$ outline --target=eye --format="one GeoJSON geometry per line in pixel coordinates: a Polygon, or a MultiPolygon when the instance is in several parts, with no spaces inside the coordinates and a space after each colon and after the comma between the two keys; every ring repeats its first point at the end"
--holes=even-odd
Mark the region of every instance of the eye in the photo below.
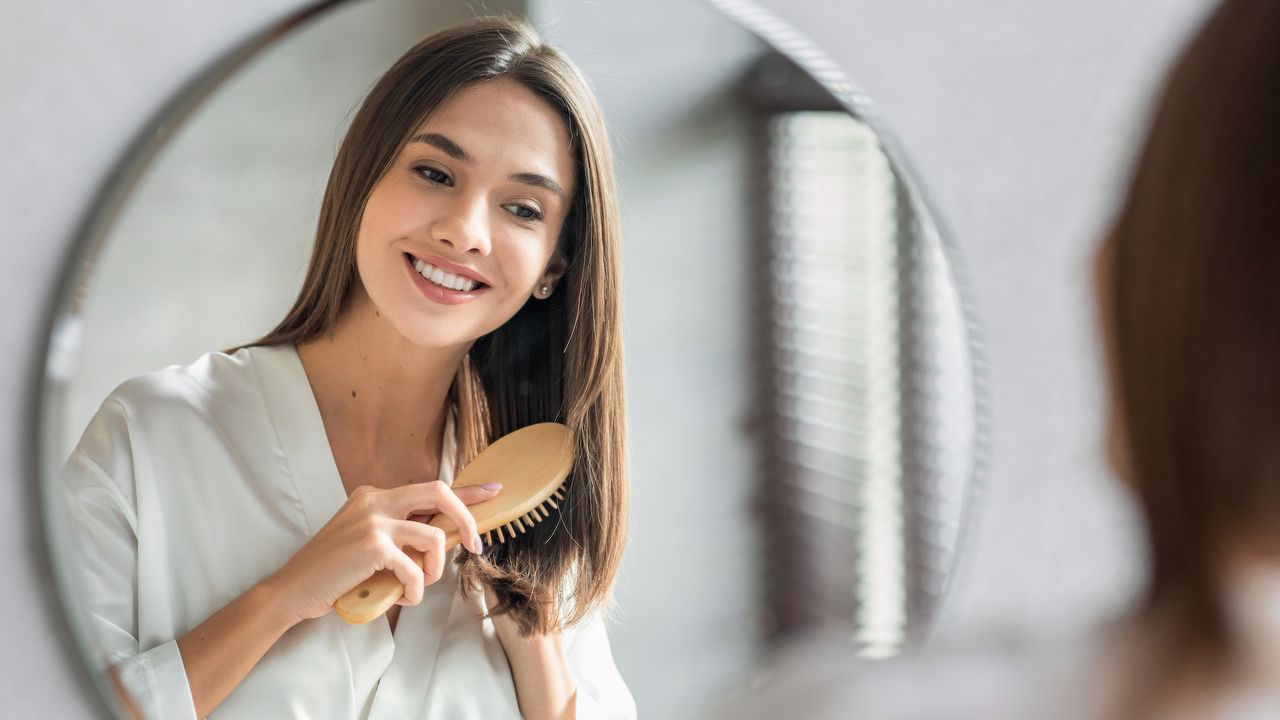
{"type": "Polygon", "coordinates": [[[543,219],[543,214],[535,208],[527,205],[516,203],[512,203],[503,206],[519,218],[528,221],[539,221],[543,219]]]}
{"type": "Polygon", "coordinates": [[[427,166],[416,166],[412,169],[429,182],[444,185],[452,185],[451,178],[443,172],[435,168],[427,166]]]}

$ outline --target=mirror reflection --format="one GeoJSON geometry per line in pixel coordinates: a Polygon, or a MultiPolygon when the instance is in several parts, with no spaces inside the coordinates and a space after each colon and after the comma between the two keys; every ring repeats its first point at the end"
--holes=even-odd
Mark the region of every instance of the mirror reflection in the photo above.
{"type": "Polygon", "coordinates": [[[689,717],[745,680],[763,649],[786,636],[836,626],[857,654],[886,657],[923,635],[944,593],[958,543],[977,439],[969,339],[947,252],[917,190],[876,129],[788,58],[709,7],[645,8],[490,2],[483,20],[462,3],[346,2],[283,35],[205,96],[112,207],[104,207],[68,279],[46,391],[46,507],[67,610],[90,667],[125,716],[152,717],[634,717],[689,717]],[[544,422],[563,425],[567,444],[496,442],[544,422]],[[655,56],[652,39],[660,32],[673,50],[655,56]],[[379,606],[379,577],[392,595],[379,606]]]}

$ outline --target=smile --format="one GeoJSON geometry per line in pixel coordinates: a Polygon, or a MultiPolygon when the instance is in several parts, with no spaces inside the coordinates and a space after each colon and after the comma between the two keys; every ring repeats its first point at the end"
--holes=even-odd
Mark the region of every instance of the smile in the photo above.
{"type": "Polygon", "coordinates": [[[443,304],[457,304],[470,301],[489,289],[488,285],[452,273],[448,273],[405,252],[405,262],[415,284],[422,293],[427,298],[443,304]]]}
{"type": "Polygon", "coordinates": [[[432,283],[451,290],[460,291],[470,291],[483,284],[469,278],[447,272],[421,260],[409,256],[413,261],[415,270],[432,283]]]}

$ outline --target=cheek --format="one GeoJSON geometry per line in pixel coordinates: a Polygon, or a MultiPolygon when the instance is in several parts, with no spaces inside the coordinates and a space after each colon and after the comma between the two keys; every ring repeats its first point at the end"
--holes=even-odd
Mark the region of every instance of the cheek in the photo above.
{"type": "Polygon", "coordinates": [[[397,239],[412,234],[415,220],[411,206],[403,202],[402,193],[397,193],[394,188],[379,187],[369,196],[357,230],[355,253],[361,270],[374,270],[374,265],[380,263],[380,256],[385,255],[389,245],[397,239]]]}
{"type": "Polygon", "coordinates": [[[360,234],[369,236],[370,240],[376,241],[380,239],[388,242],[398,237],[409,234],[417,227],[423,224],[431,211],[426,205],[422,196],[403,184],[384,179],[373,190],[366,201],[360,225],[360,234]]]}
{"type": "Polygon", "coordinates": [[[382,207],[382,199],[376,190],[368,199],[363,213],[357,227],[356,246],[357,259],[367,254],[376,237],[379,233],[380,220],[384,214],[382,207]]]}
{"type": "Polygon", "coordinates": [[[521,256],[509,260],[504,266],[504,274],[510,294],[518,296],[523,294],[536,282],[537,270],[534,258],[521,256]]]}
{"type": "Polygon", "coordinates": [[[526,235],[522,237],[514,235],[499,242],[495,242],[494,249],[495,253],[500,253],[499,261],[505,280],[512,291],[522,291],[533,288],[544,272],[550,259],[554,243],[543,238],[533,238],[526,235]]]}
{"type": "Polygon", "coordinates": [[[370,283],[370,279],[380,274],[379,264],[376,260],[376,235],[373,229],[367,223],[362,222],[358,230],[355,247],[355,257],[357,273],[363,284],[368,287],[370,283]]]}
{"type": "Polygon", "coordinates": [[[360,222],[361,234],[368,234],[372,238],[380,237],[387,241],[412,223],[412,216],[406,212],[413,206],[403,201],[401,192],[397,192],[396,188],[383,186],[376,189],[365,203],[365,213],[360,222]]]}

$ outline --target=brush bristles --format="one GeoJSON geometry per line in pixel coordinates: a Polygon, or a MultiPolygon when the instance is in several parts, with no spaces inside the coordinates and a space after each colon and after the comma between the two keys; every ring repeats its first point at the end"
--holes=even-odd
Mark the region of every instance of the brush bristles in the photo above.
{"type": "Polygon", "coordinates": [[[517,518],[482,535],[482,540],[485,545],[504,544],[509,539],[514,539],[518,534],[523,535],[526,531],[531,530],[534,524],[546,519],[552,515],[552,510],[559,508],[559,503],[566,498],[566,490],[561,486],[554,491],[545,501],[524,515],[517,518]]]}
{"type": "Polygon", "coordinates": [[[563,486],[555,491],[542,505],[557,509],[559,506],[558,501],[564,500],[565,494],[563,486]]]}

